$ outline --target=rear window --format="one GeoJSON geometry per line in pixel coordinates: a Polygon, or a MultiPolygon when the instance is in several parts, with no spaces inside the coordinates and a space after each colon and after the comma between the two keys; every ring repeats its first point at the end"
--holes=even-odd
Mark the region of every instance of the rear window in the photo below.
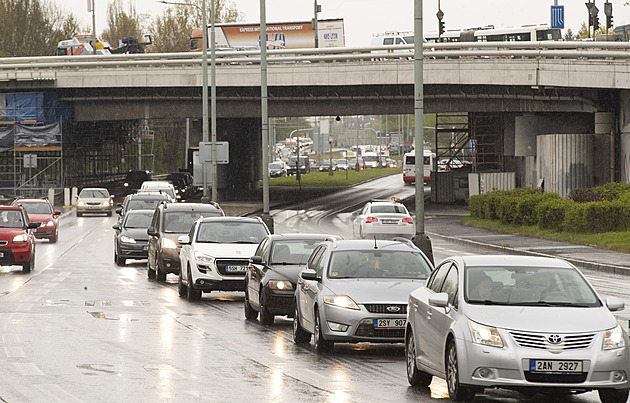
{"type": "Polygon", "coordinates": [[[221,212],[218,209],[217,211],[207,212],[192,211],[176,212],[170,212],[166,211],[164,214],[164,231],[168,233],[188,233],[196,220],[202,217],[217,217],[222,216],[221,212]]]}

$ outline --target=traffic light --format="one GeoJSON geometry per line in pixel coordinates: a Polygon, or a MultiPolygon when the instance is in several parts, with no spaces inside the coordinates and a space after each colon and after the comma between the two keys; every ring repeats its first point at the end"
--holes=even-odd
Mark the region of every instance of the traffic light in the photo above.
{"type": "Polygon", "coordinates": [[[444,34],[445,30],[445,28],[444,21],[439,21],[439,34],[442,35],[444,34]]]}
{"type": "Polygon", "coordinates": [[[589,14],[589,19],[588,26],[590,27],[594,25],[594,20],[593,15],[589,14]]]}
{"type": "Polygon", "coordinates": [[[612,15],[606,17],[606,28],[608,29],[612,28],[613,24],[613,19],[612,15]]]}
{"type": "Polygon", "coordinates": [[[612,3],[608,2],[604,2],[604,12],[606,16],[606,28],[608,29],[612,28],[613,22],[612,7],[612,3]]]}
{"type": "Polygon", "coordinates": [[[599,19],[597,15],[596,14],[593,18],[593,26],[594,32],[598,30],[599,28],[599,19]]]}

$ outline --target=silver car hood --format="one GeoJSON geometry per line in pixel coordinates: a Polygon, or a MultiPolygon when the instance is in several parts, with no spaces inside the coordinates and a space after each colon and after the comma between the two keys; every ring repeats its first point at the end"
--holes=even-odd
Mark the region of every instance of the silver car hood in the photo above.
{"type": "Polygon", "coordinates": [[[346,295],[352,298],[357,304],[374,303],[394,303],[407,304],[408,298],[411,291],[424,285],[425,280],[403,279],[372,279],[361,278],[357,279],[341,279],[327,280],[326,287],[336,295],[346,295]]]}
{"type": "Polygon", "coordinates": [[[514,307],[479,305],[467,305],[463,313],[470,319],[482,324],[510,330],[515,330],[537,332],[589,332],[610,329],[617,325],[616,319],[605,306],[588,308],[554,307],[514,307]]]}
{"type": "Polygon", "coordinates": [[[258,244],[245,244],[223,243],[222,244],[216,243],[196,243],[194,246],[195,251],[201,252],[216,258],[225,259],[227,258],[232,259],[240,259],[249,260],[249,258],[255,254],[258,244]]]}

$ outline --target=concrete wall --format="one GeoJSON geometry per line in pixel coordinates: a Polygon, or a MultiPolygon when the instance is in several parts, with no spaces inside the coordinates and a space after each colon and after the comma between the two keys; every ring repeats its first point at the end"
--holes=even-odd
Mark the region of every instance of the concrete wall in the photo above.
{"type": "Polygon", "coordinates": [[[630,91],[625,90],[620,92],[619,103],[619,134],[620,140],[618,144],[620,148],[616,154],[618,156],[619,160],[616,166],[619,167],[619,180],[623,183],[630,183],[630,91]]]}
{"type": "Polygon", "coordinates": [[[594,144],[596,135],[592,134],[550,134],[537,136],[537,168],[539,179],[544,181],[544,190],[557,193],[562,197],[567,197],[573,189],[593,186],[593,177],[594,167],[593,163],[594,153],[594,144]]]}

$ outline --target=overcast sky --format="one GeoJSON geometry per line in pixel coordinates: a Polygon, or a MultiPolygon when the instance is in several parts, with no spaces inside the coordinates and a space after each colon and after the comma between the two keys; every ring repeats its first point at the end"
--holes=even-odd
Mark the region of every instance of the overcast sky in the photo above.
{"type": "MultiPolygon", "coordinates": [[[[391,30],[408,31],[413,30],[414,0],[317,0],[323,10],[319,15],[319,19],[344,19],[346,46],[369,46],[372,34],[391,30]]],[[[489,25],[497,27],[517,26],[531,24],[550,23],[550,6],[554,4],[554,0],[439,0],[444,16],[446,30],[489,25]]],[[[314,0],[266,0],[266,10],[267,22],[283,22],[306,21],[313,18],[314,0]]],[[[570,27],[575,34],[587,17],[587,9],[584,0],[557,0],[559,5],[565,5],[565,29],[570,27]]],[[[80,22],[91,26],[91,13],[87,12],[87,0],[53,0],[61,7],[73,12],[80,22]]],[[[259,23],[260,0],[233,0],[237,7],[244,15],[244,22],[259,23]]],[[[437,19],[435,15],[438,9],[438,0],[423,0],[424,32],[437,31],[437,19]]],[[[611,0],[613,7],[613,24],[617,26],[630,23],[630,7],[622,4],[627,0],[611,0]]],[[[159,15],[166,6],[154,0],[134,0],[137,12],[159,15]]],[[[97,34],[101,32],[105,26],[107,5],[110,0],[95,0],[97,34]]],[[[604,5],[603,0],[596,0],[595,4],[600,9],[599,18],[601,24],[605,24],[604,5]]],[[[130,0],[122,0],[126,8],[130,0]]],[[[208,8],[211,0],[207,0],[208,8]]]]}

